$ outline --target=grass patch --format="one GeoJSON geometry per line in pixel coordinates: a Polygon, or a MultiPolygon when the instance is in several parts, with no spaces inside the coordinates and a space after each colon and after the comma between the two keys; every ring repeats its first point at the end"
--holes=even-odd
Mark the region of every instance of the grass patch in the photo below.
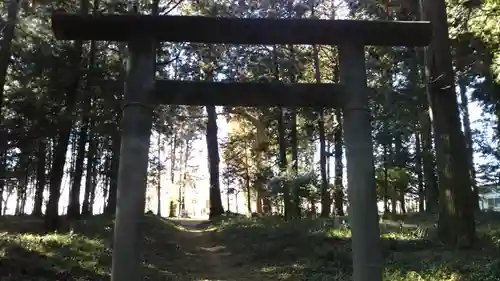
{"type": "Polygon", "coordinates": [[[111,233],[111,229],[100,217],[93,221],[82,221],[79,225],[75,225],[76,231],[68,224],[64,233],[41,234],[43,222],[37,218],[29,217],[1,217],[0,222],[0,264],[1,280],[102,280],[108,277],[108,269],[111,263],[111,252],[104,237],[111,233]],[[86,235],[77,231],[81,228],[88,231],[97,230],[91,235],[86,235]]]}
{"type": "MultiPolygon", "coordinates": [[[[237,263],[250,263],[261,268],[263,272],[269,276],[269,280],[330,280],[345,281],[350,280],[352,271],[351,262],[350,229],[335,226],[333,219],[304,219],[299,221],[285,222],[279,218],[271,217],[263,218],[229,218],[221,222],[215,238],[232,252],[237,263]]],[[[433,223],[429,217],[418,218],[411,216],[400,221],[385,221],[381,223],[382,248],[385,264],[384,280],[409,281],[421,280],[432,281],[468,281],[483,280],[487,281],[500,280],[500,258],[498,254],[500,218],[487,214],[478,218],[480,242],[476,250],[463,251],[446,249],[432,239],[435,231],[432,227],[433,223]]]]}
{"type": "MultiPolygon", "coordinates": [[[[112,249],[113,219],[100,216],[63,226],[64,231],[58,233],[42,234],[43,221],[32,217],[0,217],[0,280],[4,281],[35,280],[40,281],[67,280],[84,281],[93,280],[110,280],[112,249]]],[[[162,220],[148,215],[144,222],[144,232],[143,273],[146,280],[187,280],[189,279],[177,279],[188,274],[182,271],[183,267],[175,262],[184,260],[185,254],[175,240],[176,225],[166,223],[162,220]]]]}
{"type": "MultiPolygon", "coordinates": [[[[216,280],[227,281],[250,280],[267,280],[344,281],[351,280],[352,267],[350,230],[344,227],[337,227],[333,219],[305,219],[298,221],[286,222],[276,217],[248,218],[240,216],[227,216],[209,224],[205,223],[168,220],[152,216],[145,216],[143,238],[144,250],[142,254],[144,280],[216,280]],[[201,250],[200,247],[208,248],[223,247],[219,262],[208,262],[209,257],[217,256],[201,250]],[[220,274],[225,270],[233,269],[235,274],[220,274]],[[208,227],[217,227],[216,231],[204,232],[208,227]]],[[[113,221],[110,217],[99,216],[73,224],[67,223],[59,233],[42,234],[43,221],[32,217],[0,217],[0,280],[12,281],[27,280],[109,280],[111,268],[113,221]]],[[[433,221],[428,217],[409,216],[397,221],[383,221],[381,227],[382,246],[385,265],[384,280],[407,281],[495,281],[500,280],[500,216],[493,214],[482,214],[478,219],[478,229],[481,239],[477,249],[464,251],[446,249],[433,241],[433,221]]]]}

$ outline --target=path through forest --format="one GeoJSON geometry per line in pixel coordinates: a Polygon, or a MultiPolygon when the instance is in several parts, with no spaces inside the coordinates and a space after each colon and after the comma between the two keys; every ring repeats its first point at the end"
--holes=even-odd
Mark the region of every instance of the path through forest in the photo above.
{"type": "Polygon", "coordinates": [[[266,280],[266,278],[259,273],[259,269],[250,266],[238,261],[236,255],[227,251],[226,247],[217,243],[213,236],[214,227],[209,227],[206,221],[186,220],[181,220],[177,222],[181,227],[176,234],[176,238],[179,246],[185,253],[186,262],[180,261],[175,263],[186,267],[183,271],[189,273],[189,280],[198,281],[243,281],[266,280]]]}

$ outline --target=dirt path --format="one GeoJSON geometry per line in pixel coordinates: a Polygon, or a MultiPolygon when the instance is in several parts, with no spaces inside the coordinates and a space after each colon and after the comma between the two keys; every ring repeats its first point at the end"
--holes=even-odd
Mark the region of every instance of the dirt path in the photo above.
{"type": "Polygon", "coordinates": [[[190,273],[190,280],[197,281],[247,281],[268,280],[259,274],[258,269],[249,268],[239,261],[222,245],[218,245],[213,238],[213,229],[208,228],[205,223],[201,221],[183,220],[178,223],[185,229],[179,231],[178,238],[179,244],[189,258],[185,263],[186,271],[190,273]]]}

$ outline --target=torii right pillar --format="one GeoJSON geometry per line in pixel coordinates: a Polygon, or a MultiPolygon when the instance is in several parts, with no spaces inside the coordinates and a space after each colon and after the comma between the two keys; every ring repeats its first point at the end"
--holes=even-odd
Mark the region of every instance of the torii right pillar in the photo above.
{"type": "Polygon", "coordinates": [[[374,166],[369,104],[365,60],[364,45],[353,42],[338,45],[340,70],[340,81],[346,88],[345,104],[343,110],[343,116],[344,140],[346,153],[349,207],[348,214],[352,232],[353,273],[353,280],[381,281],[383,268],[381,251],[372,249],[379,249],[381,246],[379,233],[378,212],[376,197],[375,175],[374,166]]]}

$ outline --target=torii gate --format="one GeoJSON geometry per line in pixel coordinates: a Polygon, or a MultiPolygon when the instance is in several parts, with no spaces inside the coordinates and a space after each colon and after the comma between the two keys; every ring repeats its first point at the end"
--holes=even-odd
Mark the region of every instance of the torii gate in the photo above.
{"type": "Polygon", "coordinates": [[[355,281],[382,281],[382,271],[379,227],[378,223],[373,152],[368,100],[364,51],[364,45],[397,46],[427,46],[432,39],[431,24],[426,22],[368,21],[347,20],[222,18],[195,16],[160,16],[129,14],[88,15],[60,12],[52,14],[52,25],[56,38],[62,40],[99,40],[128,42],[129,53],[122,122],[122,137],[119,169],[117,206],[114,233],[113,261],[111,281],[140,280],[140,255],[141,227],[144,211],[149,143],[152,123],[152,108],[156,104],[242,106],[333,107],[343,109],[348,185],[348,195],[350,203],[349,218],[352,231],[353,277],[355,281]],[[197,82],[155,80],[155,60],[154,43],[159,41],[240,44],[306,44],[339,45],[340,84],[308,84],[197,82]]]}

